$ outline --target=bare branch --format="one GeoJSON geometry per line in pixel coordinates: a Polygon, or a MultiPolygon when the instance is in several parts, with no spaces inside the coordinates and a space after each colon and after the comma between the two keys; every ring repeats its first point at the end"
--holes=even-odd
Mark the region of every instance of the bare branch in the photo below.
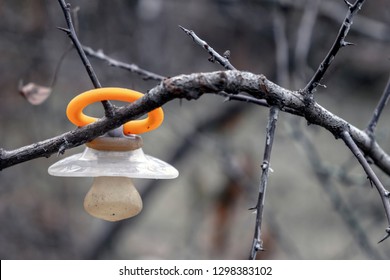
{"type": "Polygon", "coordinates": [[[353,5],[349,7],[347,14],[343,22],[336,39],[334,43],[325,58],[322,62],[314,75],[304,89],[304,93],[305,92],[310,94],[313,93],[316,88],[320,83],[325,73],[334,59],[338,52],[341,48],[350,44],[350,43],[346,42],[345,39],[350,29],[353,22],[353,18],[356,13],[360,10],[365,0],[357,0],[353,5]]]}
{"type": "Polygon", "coordinates": [[[263,162],[261,166],[262,170],[260,182],[258,199],[256,207],[256,223],[255,228],[254,237],[249,258],[253,260],[255,259],[258,251],[264,251],[261,237],[262,231],[261,232],[263,217],[263,213],[265,200],[265,196],[268,183],[270,164],[271,155],[273,143],[275,136],[276,124],[278,117],[279,109],[276,107],[271,107],[269,112],[269,116],[266,133],[266,139],[263,158],[263,162]]]}
{"type": "Polygon", "coordinates": [[[230,56],[230,52],[229,51],[229,55],[226,55],[222,56],[211,47],[210,47],[208,43],[197,36],[194,31],[190,30],[187,29],[179,25],[179,27],[199,45],[207,51],[211,56],[209,60],[213,62],[216,61],[226,69],[229,70],[236,70],[236,69],[230,62],[228,58],[230,56]]]}
{"type": "MultiPolygon", "coordinates": [[[[362,166],[368,177],[368,178],[374,185],[378,191],[382,201],[384,207],[388,222],[390,228],[390,192],[387,190],[385,188],[367,161],[363,154],[358,147],[348,131],[343,131],[340,136],[362,166]]],[[[381,242],[389,236],[389,232],[385,229],[388,234],[385,238],[380,241],[381,242]]]]}
{"type": "MultiPolygon", "coordinates": [[[[369,18],[365,16],[357,14],[354,18],[356,20],[353,31],[367,37],[372,39],[386,42],[390,42],[390,28],[388,24],[379,21],[375,19],[369,18]]],[[[345,17],[343,10],[346,6],[340,1],[327,1],[323,0],[319,8],[319,14],[337,23],[345,17]]],[[[306,6],[306,0],[263,0],[263,2],[273,5],[278,4],[283,7],[292,7],[296,9],[304,9],[306,6]]]]}
{"type": "Polygon", "coordinates": [[[95,123],[69,132],[59,136],[11,151],[4,151],[0,156],[0,170],[25,161],[40,157],[47,157],[58,152],[62,148],[66,150],[83,144],[119,126],[128,121],[135,119],[152,110],[159,107],[176,98],[196,99],[206,93],[215,93],[226,92],[230,94],[235,94],[245,92],[258,99],[265,99],[268,104],[276,105],[280,108],[288,108],[302,113],[307,121],[312,124],[316,124],[328,130],[336,137],[349,126],[351,136],[365,154],[371,158],[378,167],[390,175],[390,156],[363,131],[351,125],[343,119],[332,113],[314,101],[308,104],[299,92],[285,89],[268,80],[264,75],[257,75],[249,72],[233,71],[218,71],[208,73],[198,73],[187,75],[181,75],[164,80],[160,84],[153,88],[140,99],[116,110],[115,116],[108,118],[104,117],[95,123]]]}
{"type": "MultiPolygon", "coordinates": [[[[101,85],[92,66],[89,61],[78,38],[73,24],[71,15],[70,4],[65,2],[64,0],[58,0],[64,14],[67,24],[68,28],[58,28],[68,34],[73,43],[92,82],[95,88],[101,88],[101,85]]],[[[114,113],[114,108],[109,101],[102,101],[103,106],[107,117],[111,117],[114,113]]]]}
{"type": "Polygon", "coordinates": [[[386,106],[390,96],[390,76],[389,78],[386,87],[379,102],[378,103],[374,111],[372,118],[369,123],[367,127],[366,131],[370,136],[374,137],[375,131],[376,126],[382,113],[385,106],[386,106]]]}
{"type": "Polygon", "coordinates": [[[89,47],[83,45],[83,49],[85,53],[89,56],[105,61],[111,66],[121,68],[137,74],[141,76],[143,79],[148,80],[162,81],[165,77],[155,73],[145,70],[141,68],[137,65],[132,63],[130,64],[114,59],[104,54],[105,53],[101,50],[96,51],[89,47]]]}
{"type": "Polygon", "coordinates": [[[299,126],[297,122],[290,121],[289,125],[287,126],[289,135],[294,139],[296,144],[301,148],[303,155],[307,157],[310,167],[318,181],[319,185],[328,196],[334,208],[340,216],[350,231],[352,238],[354,238],[366,255],[373,259],[381,259],[382,257],[378,251],[370,244],[367,234],[362,227],[360,219],[355,217],[354,213],[354,209],[351,209],[337,189],[337,188],[334,182],[334,176],[342,176],[339,174],[334,174],[330,168],[324,164],[315,145],[304,131],[299,126]]]}

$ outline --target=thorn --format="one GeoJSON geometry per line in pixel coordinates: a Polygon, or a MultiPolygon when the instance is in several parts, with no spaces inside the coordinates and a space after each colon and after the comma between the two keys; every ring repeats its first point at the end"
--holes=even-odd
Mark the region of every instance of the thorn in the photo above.
{"type": "Polygon", "coordinates": [[[374,188],[372,180],[368,177],[367,178],[369,181],[372,189],[373,188],[374,188]]]}
{"type": "Polygon", "coordinates": [[[382,242],[388,238],[390,237],[390,227],[387,227],[389,228],[385,228],[387,229],[385,230],[387,234],[378,242],[378,244],[382,242]]]}
{"type": "Polygon", "coordinates": [[[254,247],[255,251],[265,251],[263,247],[263,242],[260,238],[260,240],[258,239],[257,238],[256,243],[254,247]]]}
{"type": "Polygon", "coordinates": [[[326,85],[318,83],[317,86],[321,87],[326,89],[328,87],[326,85]]]}
{"type": "Polygon", "coordinates": [[[214,56],[210,56],[208,59],[208,61],[213,62],[211,63],[215,63],[215,57],[214,56]]]}
{"type": "Polygon", "coordinates": [[[187,29],[180,25],[178,25],[180,29],[181,28],[186,34],[190,34],[190,30],[187,29]]]}
{"type": "Polygon", "coordinates": [[[341,47],[351,46],[355,46],[355,44],[354,43],[343,40],[341,43],[341,47]]]}
{"type": "Polygon", "coordinates": [[[56,28],[68,34],[72,33],[71,32],[70,29],[61,27],[58,27],[56,28]]]}
{"type": "Polygon", "coordinates": [[[230,50],[226,50],[223,54],[223,57],[227,59],[229,59],[231,54],[230,50]]]}
{"type": "Polygon", "coordinates": [[[262,244],[258,243],[255,245],[255,250],[258,251],[264,251],[264,250],[261,245],[262,244]]]}
{"type": "Polygon", "coordinates": [[[347,5],[349,9],[353,7],[353,4],[352,4],[346,0],[344,0],[345,4],[347,5]]]}
{"type": "Polygon", "coordinates": [[[60,147],[58,151],[57,156],[63,155],[66,149],[64,145],[60,146],[60,147]]]}
{"type": "Polygon", "coordinates": [[[386,190],[384,194],[385,197],[390,198],[390,192],[386,190]]]}

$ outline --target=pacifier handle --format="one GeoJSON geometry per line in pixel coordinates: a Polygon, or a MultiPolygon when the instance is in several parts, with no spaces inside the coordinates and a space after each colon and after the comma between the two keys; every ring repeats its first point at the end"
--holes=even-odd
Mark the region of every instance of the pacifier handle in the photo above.
{"type": "MultiPolygon", "coordinates": [[[[122,88],[109,87],[105,88],[100,88],[94,89],[81,93],[70,101],[67,107],[66,113],[69,120],[77,126],[84,126],[94,122],[99,119],[84,114],[83,112],[84,108],[93,103],[105,100],[113,100],[129,102],[133,102],[142,97],[144,94],[133,90],[122,88]]],[[[123,125],[123,131],[125,135],[132,134],[140,134],[151,131],[159,127],[163,123],[164,115],[162,108],[160,107],[149,112],[146,118],[139,120],[133,120],[128,122],[123,125]]]]}

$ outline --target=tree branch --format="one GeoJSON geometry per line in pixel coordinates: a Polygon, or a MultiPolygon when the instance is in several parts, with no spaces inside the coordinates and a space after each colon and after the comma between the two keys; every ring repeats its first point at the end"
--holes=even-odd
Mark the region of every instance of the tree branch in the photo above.
{"type": "Polygon", "coordinates": [[[91,48],[86,46],[82,46],[82,47],[84,51],[87,55],[101,60],[107,62],[110,66],[124,69],[136,74],[140,75],[143,79],[148,80],[162,81],[165,77],[149,71],[142,69],[137,65],[132,63],[130,64],[119,61],[108,56],[104,54],[105,53],[101,50],[95,51],[91,48]]]}
{"type": "Polygon", "coordinates": [[[390,158],[377,143],[370,138],[365,132],[351,125],[343,119],[332,113],[314,101],[308,104],[299,92],[285,89],[268,80],[264,75],[257,75],[249,72],[233,71],[216,71],[216,72],[181,75],[163,80],[160,84],[153,88],[141,98],[132,103],[117,109],[115,115],[111,118],[104,117],[96,122],[47,140],[36,143],[11,151],[3,151],[0,155],[0,170],[16,164],[40,157],[47,157],[51,155],[83,144],[121,125],[126,122],[137,118],[150,111],[159,107],[176,98],[197,99],[204,94],[224,92],[235,94],[245,92],[259,99],[265,99],[268,104],[276,105],[280,108],[288,108],[302,113],[308,123],[315,124],[325,128],[337,137],[349,126],[351,136],[365,154],[371,158],[377,166],[390,175],[390,158]]]}
{"type": "MultiPolygon", "coordinates": [[[[70,38],[73,43],[92,82],[95,88],[100,88],[102,87],[91,64],[90,63],[77,36],[73,23],[70,10],[70,4],[65,2],[64,0],[58,0],[64,14],[67,24],[68,28],[58,28],[65,32],[70,38]]],[[[114,115],[114,108],[109,101],[103,100],[101,102],[104,108],[105,114],[108,118],[114,115]]]]}
{"type": "MultiPolygon", "coordinates": [[[[364,36],[379,41],[390,42],[390,28],[388,24],[379,21],[362,15],[355,15],[356,22],[354,24],[354,32],[359,33],[364,36]]],[[[319,13],[320,15],[333,21],[339,23],[341,19],[345,17],[343,10],[345,6],[341,1],[322,1],[319,7],[319,13]]],[[[306,8],[306,0],[263,0],[262,2],[272,5],[278,4],[281,7],[289,8],[302,9],[306,8]]]]}
{"type": "Polygon", "coordinates": [[[255,259],[258,251],[264,251],[261,237],[262,231],[261,232],[263,217],[263,213],[265,200],[265,196],[268,183],[270,164],[271,155],[273,143],[275,136],[276,124],[278,117],[279,109],[276,107],[271,107],[269,112],[269,116],[266,133],[266,139],[262,165],[261,166],[262,170],[260,182],[258,199],[256,207],[256,222],[253,241],[249,258],[253,260],[255,259]]]}
{"type": "Polygon", "coordinates": [[[180,28],[189,36],[193,39],[193,41],[199,45],[207,51],[211,56],[208,60],[212,62],[217,62],[226,69],[229,70],[236,70],[236,68],[231,64],[229,60],[226,56],[222,56],[211,47],[210,47],[208,43],[197,36],[194,31],[190,30],[187,29],[179,25],[180,28]]]}
{"type": "MultiPolygon", "coordinates": [[[[337,187],[334,182],[334,176],[340,177],[340,174],[334,174],[330,168],[324,164],[321,158],[316,146],[300,127],[297,122],[290,121],[289,125],[287,126],[289,135],[294,139],[296,144],[300,146],[302,153],[307,157],[310,167],[318,181],[319,185],[328,196],[334,208],[338,213],[344,222],[351,234],[350,234],[356,241],[367,256],[372,259],[382,259],[382,257],[378,251],[370,244],[366,231],[362,228],[360,219],[355,217],[354,213],[354,209],[351,209],[337,189],[337,187]]],[[[348,186],[353,183],[348,182],[348,186]]]]}
{"type": "Polygon", "coordinates": [[[304,89],[304,93],[305,92],[310,94],[313,93],[316,88],[320,83],[325,73],[334,59],[340,49],[345,46],[351,45],[352,44],[344,40],[347,35],[353,22],[353,18],[356,13],[360,10],[365,0],[357,0],[354,5],[348,5],[348,12],[344,20],[334,43],[325,58],[322,62],[314,75],[304,89]]]}
{"type": "Polygon", "coordinates": [[[374,137],[375,131],[376,126],[382,113],[385,106],[386,106],[390,96],[390,76],[389,78],[386,87],[379,102],[378,103],[374,111],[372,118],[369,123],[367,127],[366,132],[372,137],[374,137]]]}
{"type": "Polygon", "coordinates": [[[341,137],[362,166],[368,177],[368,178],[374,185],[377,189],[379,193],[384,207],[388,222],[389,226],[385,229],[387,234],[382,240],[378,241],[381,242],[390,237],[390,231],[389,233],[390,225],[390,192],[387,190],[385,188],[376,175],[367,161],[363,154],[359,149],[355,142],[347,130],[341,133],[341,137]]]}

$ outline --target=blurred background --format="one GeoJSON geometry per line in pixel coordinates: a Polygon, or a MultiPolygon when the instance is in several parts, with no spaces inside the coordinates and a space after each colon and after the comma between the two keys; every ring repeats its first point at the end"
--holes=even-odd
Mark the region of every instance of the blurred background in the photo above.
{"type": "MultiPolygon", "coordinates": [[[[83,200],[93,180],[89,178],[65,178],[48,176],[47,168],[60,159],[81,151],[83,147],[67,150],[64,155],[34,160],[0,171],[0,258],[6,259],[248,259],[254,231],[255,215],[248,209],[256,205],[268,110],[252,104],[225,100],[222,96],[205,95],[197,101],[174,100],[164,106],[165,120],[160,129],[143,136],[145,152],[170,163],[180,171],[180,177],[174,180],[137,180],[136,185],[144,199],[144,210],[134,218],[115,223],[102,221],[88,215],[83,208],[83,200]]],[[[236,68],[266,75],[270,79],[290,89],[303,88],[333,43],[347,10],[343,0],[267,0],[220,0],[210,1],[180,0],[97,1],[69,1],[77,11],[76,24],[81,43],[114,58],[165,76],[220,70],[220,66],[208,61],[208,54],[191,40],[177,25],[191,29],[220,53],[230,49],[230,61],[236,68]]],[[[341,141],[319,127],[309,126],[303,119],[280,112],[271,163],[273,169],[267,189],[263,228],[264,251],[257,255],[263,259],[390,259],[390,240],[378,245],[387,225],[384,212],[379,196],[341,141]]],[[[57,0],[0,0],[0,83],[1,91],[0,114],[0,147],[10,150],[58,135],[75,128],[65,117],[66,104],[76,95],[93,87],[84,68],[68,37],[56,27],[67,26],[57,0]],[[19,93],[18,85],[31,82],[53,89],[49,98],[40,105],[32,105],[19,93]]],[[[366,1],[346,39],[356,45],[341,50],[322,82],[327,86],[319,88],[315,97],[320,104],[360,128],[365,128],[386,84],[389,75],[390,35],[390,2],[385,0],[366,1]]],[[[157,83],[91,58],[92,64],[103,86],[120,86],[145,92],[157,83]]],[[[378,125],[377,141],[389,152],[390,112],[387,108],[378,125]]],[[[378,171],[380,178],[387,187],[390,182],[390,177],[378,171]]],[[[103,112],[99,103],[94,110],[103,112]]]]}

